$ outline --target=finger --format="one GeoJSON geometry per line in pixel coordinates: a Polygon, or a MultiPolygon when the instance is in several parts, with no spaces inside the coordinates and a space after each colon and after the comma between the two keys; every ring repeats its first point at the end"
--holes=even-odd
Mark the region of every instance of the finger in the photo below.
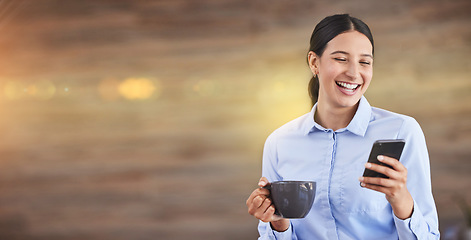
{"type": "Polygon", "coordinates": [[[264,218],[269,221],[271,222],[273,221],[277,221],[282,219],[284,218],[279,215],[278,215],[274,212],[276,212],[274,205],[272,204],[267,210],[264,214],[264,218]]]}
{"type": "Polygon", "coordinates": [[[259,219],[263,221],[263,222],[267,222],[274,221],[275,216],[275,209],[273,205],[272,205],[268,207],[265,212],[262,213],[259,219]]]}
{"type": "Polygon", "coordinates": [[[248,206],[252,205],[256,198],[259,197],[261,198],[260,204],[268,195],[263,193],[268,193],[262,190],[265,190],[263,189],[259,189],[261,188],[254,190],[247,200],[246,202],[247,206],[248,206]]]}
{"type": "Polygon", "coordinates": [[[395,179],[400,177],[401,173],[397,171],[386,166],[383,166],[378,164],[370,163],[366,163],[365,166],[365,168],[381,173],[391,178],[395,179]]]}
{"type": "Polygon", "coordinates": [[[255,216],[259,210],[260,206],[262,205],[264,201],[264,197],[259,195],[254,198],[252,202],[248,202],[247,204],[248,208],[248,213],[255,216]]]}
{"type": "Polygon", "coordinates": [[[390,188],[395,186],[395,183],[396,181],[392,179],[383,178],[379,177],[360,177],[360,179],[359,179],[361,183],[366,184],[380,186],[390,188]]]}
{"type": "Polygon", "coordinates": [[[254,190],[248,198],[246,202],[247,206],[251,204],[254,198],[260,195],[267,197],[270,195],[270,191],[266,189],[260,188],[258,188],[254,190]]]}
{"type": "Polygon", "coordinates": [[[366,183],[362,182],[361,185],[362,187],[370,189],[376,191],[386,194],[389,192],[389,189],[386,188],[382,186],[371,184],[366,183]]]}
{"type": "Polygon", "coordinates": [[[261,195],[260,195],[256,197],[253,202],[253,206],[256,208],[260,208],[263,204],[265,201],[266,197],[265,197],[261,195]]]}
{"type": "Polygon", "coordinates": [[[258,209],[257,209],[255,214],[253,215],[257,218],[263,221],[271,221],[271,215],[268,215],[266,214],[271,205],[271,200],[267,198],[267,200],[266,198],[258,209]]]}
{"type": "Polygon", "coordinates": [[[272,204],[271,200],[268,198],[266,198],[260,207],[260,211],[261,210],[264,212],[262,213],[266,213],[266,212],[272,204]]]}
{"type": "Polygon", "coordinates": [[[269,182],[267,179],[268,178],[262,177],[261,177],[258,184],[261,188],[262,187],[266,186],[269,182]]]}
{"type": "Polygon", "coordinates": [[[256,196],[260,195],[260,193],[259,189],[255,189],[251,194],[246,201],[246,205],[248,206],[251,205],[255,197],[258,197],[256,196]]]}
{"type": "Polygon", "coordinates": [[[394,158],[382,155],[378,155],[377,159],[381,162],[386,164],[390,166],[397,171],[403,171],[406,169],[402,163],[398,160],[394,158]]]}

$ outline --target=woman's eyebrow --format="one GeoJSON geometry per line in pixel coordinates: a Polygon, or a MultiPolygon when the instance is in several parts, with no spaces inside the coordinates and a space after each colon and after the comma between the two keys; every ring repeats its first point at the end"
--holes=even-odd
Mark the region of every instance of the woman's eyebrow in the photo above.
{"type": "Polygon", "coordinates": [[[350,55],[349,54],[348,52],[337,50],[339,51],[335,51],[330,54],[332,55],[341,53],[340,54],[350,55]]]}
{"type": "MultiPolygon", "coordinates": [[[[330,54],[332,55],[337,54],[341,54],[350,55],[349,53],[344,51],[338,50],[339,51],[335,51],[330,54]]],[[[372,58],[374,57],[370,54],[361,54],[361,56],[365,57],[369,57],[372,58]]]]}

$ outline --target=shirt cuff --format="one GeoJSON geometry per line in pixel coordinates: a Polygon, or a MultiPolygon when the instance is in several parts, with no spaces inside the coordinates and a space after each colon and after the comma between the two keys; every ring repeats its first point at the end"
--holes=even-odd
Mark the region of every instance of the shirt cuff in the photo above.
{"type": "Polygon", "coordinates": [[[271,224],[267,224],[268,231],[270,239],[283,240],[291,240],[292,238],[292,229],[291,222],[288,228],[288,229],[283,232],[279,232],[271,228],[271,224]]]}
{"type": "Polygon", "coordinates": [[[413,211],[411,217],[403,220],[396,217],[397,216],[393,213],[395,223],[399,237],[399,239],[416,239],[416,233],[421,230],[419,230],[420,226],[419,226],[421,221],[422,221],[423,216],[414,199],[414,204],[413,211]]]}

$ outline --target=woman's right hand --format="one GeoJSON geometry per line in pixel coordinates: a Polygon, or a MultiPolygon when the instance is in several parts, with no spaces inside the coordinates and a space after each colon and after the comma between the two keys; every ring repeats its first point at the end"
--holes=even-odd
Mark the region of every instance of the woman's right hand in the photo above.
{"type": "Polygon", "coordinates": [[[270,222],[273,229],[279,232],[287,231],[290,223],[288,219],[285,219],[275,214],[275,208],[269,196],[270,194],[269,190],[263,188],[268,184],[268,180],[263,176],[259,181],[258,186],[259,184],[260,188],[255,189],[249,197],[246,202],[248,209],[249,214],[264,222],[270,222]]]}

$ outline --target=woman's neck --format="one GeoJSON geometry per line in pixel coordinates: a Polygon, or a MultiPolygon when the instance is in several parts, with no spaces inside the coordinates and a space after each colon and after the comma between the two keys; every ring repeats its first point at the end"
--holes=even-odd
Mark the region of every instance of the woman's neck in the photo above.
{"type": "Polygon", "coordinates": [[[314,120],[319,124],[325,128],[334,130],[335,131],[339,129],[347,127],[353,118],[355,114],[359,104],[358,102],[355,106],[349,107],[341,107],[343,108],[338,107],[334,108],[335,107],[329,107],[325,104],[320,103],[318,102],[315,113],[314,120]]]}

